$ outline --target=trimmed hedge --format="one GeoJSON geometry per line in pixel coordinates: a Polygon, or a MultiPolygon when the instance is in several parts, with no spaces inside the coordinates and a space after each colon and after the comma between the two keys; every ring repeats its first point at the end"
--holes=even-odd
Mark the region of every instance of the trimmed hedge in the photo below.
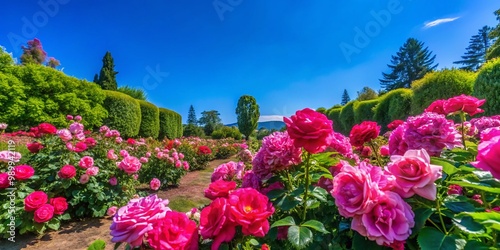
{"type": "Polygon", "coordinates": [[[131,137],[137,136],[139,133],[141,122],[141,106],[137,100],[125,94],[118,92],[114,91],[104,90],[106,97],[104,101],[104,105],[108,112],[108,118],[104,120],[104,124],[111,128],[119,131],[122,137],[126,138],[131,137]]]}
{"type": "Polygon", "coordinates": [[[326,115],[327,112],[326,108],[322,107],[318,108],[315,110],[318,112],[326,115]]]}
{"type": "Polygon", "coordinates": [[[342,133],[346,135],[350,133],[350,131],[355,124],[354,111],[354,105],[359,101],[354,100],[349,102],[344,106],[343,106],[341,110],[339,119],[342,125],[342,133]]]}
{"type": "Polygon", "coordinates": [[[182,135],[183,130],[182,125],[182,117],[177,113],[171,110],[165,109],[166,108],[161,108],[159,109],[160,115],[160,129],[159,138],[162,139],[166,137],[166,138],[171,139],[181,137],[182,135]]]}
{"type": "Polygon", "coordinates": [[[98,127],[102,124],[103,119],[107,117],[107,112],[102,106],[105,96],[97,84],[65,75],[63,72],[41,65],[30,64],[25,66],[18,65],[7,67],[2,70],[3,74],[0,80],[0,106],[2,110],[1,122],[9,123],[9,130],[25,129],[43,122],[48,122],[53,124],[58,127],[68,126],[68,122],[66,119],[66,114],[80,115],[84,118],[82,121],[86,128],[90,129],[98,127]]]}
{"type": "Polygon", "coordinates": [[[141,112],[141,120],[139,132],[139,136],[143,137],[147,137],[158,138],[160,129],[160,122],[159,109],[154,104],[141,100],[137,100],[140,106],[141,112]]]}
{"type": "Polygon", "coordinates": [[[411,114],[416,115],[421,113],[434,101],[440,99],[447,99],[461,94],[472,95],[473,87],[476,76],[476,74],[472,72],[456,69],[445,69],[440,71],[427,73],[422,79],[413,82],[411,87],[414,92],[413,101],[413,105],[411,110],[411,114]]]}
{"type": "Polygon", "coordinates": [[[388,124],[394,120],[400,119],[403,120],[407,118],[410,114],[412,103],[413,91],[410,89],[406,89],[402,88],[400,89],[393,90],[385,94],[379,99],[379,103],[374,107],[374,111],[373,120],[383,127],[381,128],[384,130],[388,124]]]}
{"type": "Polygon", "coordinates": [[[373,120],[373,117],[374,113],[373,108],[378,104],[380,100],[378,98],[372,100],[360,101],[354,104],[354,119],[356,124],[358,124],[366,120],[373,120]]]}
{"type": "Polygon", "coordinates": [[[486,99],[485,104],[481,108],[486,111],[480,115],[496,115],[500,114],[500,58],[489,61],[483,65],[480,70],[474,85],[473,94],[476,97],[480,99],[486,99]]]}
{"type": "Polygon", "coordinates": [[[343,128],[340,119],[340,113],[342,109],[343,108],[331,108],[327,110],[326,114],[328,118],[329,119],[333,121],[333,127],[336,132],[340,132],[341,133],[343,132],[343,128]]]}

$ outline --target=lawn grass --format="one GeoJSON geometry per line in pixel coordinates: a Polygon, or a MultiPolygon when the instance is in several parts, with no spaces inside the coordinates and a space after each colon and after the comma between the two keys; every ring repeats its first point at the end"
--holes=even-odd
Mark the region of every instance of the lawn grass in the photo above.
{"type": "Polygon", "coordinates": [[[210,200],[206,198],[197,198],[193,199],[192,197],[184,196],[177,196],[170,199],[169,206],[172,210],[173,210],[181,212],[187,212],[191,210],[193,208],[198,208],[202,206],[210,204],[210,200]]]}

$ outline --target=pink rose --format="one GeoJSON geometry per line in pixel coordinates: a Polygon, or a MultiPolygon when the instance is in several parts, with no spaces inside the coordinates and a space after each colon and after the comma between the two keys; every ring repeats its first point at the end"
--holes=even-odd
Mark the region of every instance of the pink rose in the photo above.
{"type": "Polygon", "coordinates": [[[56,197],[50,199],[50,204],[53,206],[54,210],[54,214],[61,215],[66,211],[68,207],[68,202],[67,204],[66,198],[62,197],[56,197]]]}
{"type": "Polygon", "coordinates": [[[140,160],[141,163],[147,163],[148,162],[148,158],[144,157],[141,157],[140,160]]]}
{"type": "Polygon", "coordinates": [[[110,228],[111,232],[110,233],[112,237],[111,241],[115,243],[122,242],[126,242],[135,247],[142,245],[144,235],[153,229],[153,224],[157,221],[165,217],[166,212],[171,210],[167,207],[168,203],[168,200],[162,200],[155,195],[151,195],[147,197],[130,200],[128,204],[117,211],[113,218],[113,222],[110,228]]]}
{"type": "Polygon", "coordinates": [[[96,176],[98,174],[99,170],[99,168],[94,166],[93,167],[89,167],[86,171],[86,174],[90,176],[96,176]]]}
{"type": "Polygon", "coordinates": [[[404,198],[408,198],[414,195],[415,193],[429,200],[435,200],[437,188],[434,182],[442,176],[442,167],[440,166],[430,164],[430,158],[424,148],[419,150],[409,150],[403,155],[405,156],[395,155],[391,156],[391,161],[388,165],[387,170],[395,176],[396,187],[395,191],[404,198]]]}
{"type": "Polygon", "coordinates": [[[429,105],[429,107],[425,109],[425,112],[433,112],[439,114],[447,115],[448,114],[444,109],[444,105],[446,102],[446,100],[437,100],[433,102],[429,105]]]}
{"type": "Polygon", "coordinates": [[[446,101],[443,106],[446,113],[451,113],[459,111],[462,111],[470,115],[470,116],[474,116],[475,114],[482,113],[485,111],[481,109],[478,108],[481,106],[485,103],[485,99],[480,100],[474,97],[462,94],[462,95],[451,98],[446,101]]]}
{"type": "Polygon", "coordinates": [[[182,162],[178,160],[175,161],[175,166],[176,168],[180,168],[182,166],[182,162]]]}
{"type": "Polygon", "coordinates": [[[202,209],[200,216],[200,232],[201,236],[205,239],[213,239],[212,249],[219,249],[220,244],[223,242],[230,242],[234,238],[236,225],[235,223],[230,221],[228,217],[229,215],[229,206],[226,198],[218,198],[210,203],[210,205],[202,209]]]}
{"type": "Polygon", "coordinates": [[[153,178],[150,182],[150,187],[151,189],[156,191],[157,190],[161,187],[161,183],[159,179],[155,178],[153,178]]]}
{"type": "Polygon", "coordinates": [[[486,141],[488,141],[495,137],[500,136],[500,127],[494,127],[492,128],[488,128],[482,131],[480,136],[481,140],[481,142],[486,141]]]}
{"type": "Polygon", "coordinates": [[[73,116],[68,114],[67,116],[66,114],[66,119],[69,120],[73,120],[73,116]]]}
{"type": "Polygon", "coordinates": [[[83,134],[84,129],[84,125],[80,123],[76,122],[73,122],[69,127],[69,131],[73,134],[78,134],[82,133],[83,134]]]}
{"type": "Polygon", "coordinates": [[[380,147],[380,154],[383,156],[389,156],[390,154],[389,150],[389,146],[388,145],[384,145],[380,147]]]}
{"type": "Polygon", "coordinates": [[[462,195],[463,194],[463,190],[461,186],[453,184],[448,187],[448,189],[447,194],[450,195],[454,195],[454,194],[458,195],[462,195]]]}
{"type": "Polygon", "coordinates": [[[147,152],[145,156],[148,158],[151,157],[151,152],[147,152]]]}
{"type": "Polygon", "coordinates": [[[298,111],[290,118],[284,117],[284,121],[286,125],[288,134],[293,141],[296,147],[304,147],[304,149],[310,153],[318,153],[323,151],[326,147],[332,143],[333,137],[333,128],[332,121],[328,120],[325,115],[308,108],[298,111]]]}
{"type": "Polygon", "coordinates": [[[127,156],[119,163],[118,167],[128,174],[132,174],[135,173],[140,170],[141,166],[141,164],[139,160],[135,157],[131,156],[127,156]]]}
{"type": "Polygon", "coordinates": [[[52,205],[48,204],[43,204],[42,206],[37,209],[36,210],[34,214],[34,221],[38,223],[43,223],[48,221],[52,219],[54,214],[54,208],[52,205]]]}
{"type": "Polygon", "coordinates": [[[90,176],[87,174],[83,174],[82,176],[81,174],[79,181],[81,184],[85,184],[88,183],[89,179],[90,181],[90,176]]]}
{"type": "Polygon", "coordinates": [[[109,127],[108,127],[104,125],[100,127],[99,132],[101,133],[105,133],[109,131],[110,130],[109,127]]]}
{"type": "Polygon", "coordinates": [[[115,215],[117,211],[117,207],[115,206],[111,206],[113,207],[108,208],[107,213],[107,215],[112,217],[113,216],[115,215]]]}
{"type": "Polygon", "coordinates": [[[116,177],[111,177],[109,180],[110,185],[115,186],[117,185],[118,181],[116,177]]]}
{"type": "Polygon", "coordinates": [[[378,137],[380,130],[381,127],[375,122],[371,121],[364,121],[360,124],[357,124],[351,129],[350,134],[350,141],[352,145],[356,147],[360,147],[378,137]]]}
{"type": "Polygon", "coordinates": [[[409,204],[406,203],[398,194],[391,192],[386,192],[385,194],[380,196],[377,202],[371,210],[361,215],[358,215],[353,218],[351,228],[371,240],[376,241],[378,245],[389,245],[397,241],[405,241],[410,235],[415,224],[414,219],[414,214],[409,204]]]}
{"type": "Polygon", "coordinates": [[[171,211],[167,211],[164,218],[157,220],[154,224],[152,230],[148,231],[147,239],[149,244],[154,249],[174,249],[185,250],[198,249],[198,232],[196,223],[188,218],[185,213],[171,211]]]}
{"type": "Polygon", "coordinates": [[[46,193],[42,191],[35,191],[25,197],[24,202],[24,209],[29,212],[34,211],[42,206],[48,202],[48,197],[46,193]]]}
{"type": "Polygon", "coordinates": [[[88,156],[85,156],[81,158],[79,162],[79,166],[82,168],[86,169],[93,166],[94,162],[94,159],[92,157],[88,156]]]}
{"type": "Polygon", "coordinates": [[[64,141],[68,141],[72,139],[72,135],[70,131],[67,129],[62,129],[57,131],[57,135],[64,141]]]}
{"type": "Polygon", "coordinates": [[[83,133],[79,133],[75,135],[75,138],[80,141],[86,140],[85,139],[85,134],[83,133]]]}
{"type": "Polygon", "coordinates": [[[26,180],[30,178],[34,175],[35,171],[31,166],[27,165],[22,165],[14,167],[14,177],[18,180],[26,180]]]}
{"type": "Polygon", "coordinates": [[[76,169],[74,166],[70,165],[66,165],[62,167],[58,173],[58,176],[62,179],[68,179],[73,178],[76,174],[76,169]]]}
{"type": "Polygon", "coordinates": [[[118,156],[115,154],[113,149],[110,149],[107,154],[107,158],[111,160],[115,160],[118,159],[118,156]]]}
{"type": "Polygon", "coordinates": [[[82,119],[83,118],[79,115],[78,115],[74,117],[75,121],[81,121],[82,119]]]}
{"type": "Polygon", "coordinates": [[[231,191],[232,191],[237,187],[236,182],[232,181],[227,181],[220,179],[216,181],[211,183],[210,183],[209,187],[204,191],[205,197],[209,198],[209,199],[213,200],[219,197],[227,197],[231,191]]]}
{"type": "Polygon", "coordinates": [[[0,173],[0,189],[4,189],[10,187],[10,184],[9,177],[8,173],[3,172],[5,173],[0,173]]]}
{"type": "Polygon", "coordinates": [[[500,136],[496,136],[487,141],[481,142],[478,146],[478,153],[476,159],[478,161],[470,163],[475,167],[486,171],[490,171],[494,178],[500,179],[500,136]]]}
{"type": "Polygon", "coordinates": [[[118,136],[118,137],[115,138],[115,142],[118,144],[122,143],[123,141],[123,139],[122,138],[118,136]]]}
{"type": "Polygon", "coordinates": [[[122,157],[124,157],[124,158],[129,156],[129,154],[127,150],[120,150],[120,152],[119,152],[122,157]]]}

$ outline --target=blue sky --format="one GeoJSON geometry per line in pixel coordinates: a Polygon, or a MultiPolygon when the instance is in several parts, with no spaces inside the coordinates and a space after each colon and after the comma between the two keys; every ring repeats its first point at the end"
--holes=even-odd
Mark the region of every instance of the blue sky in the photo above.
{"type": "Polygon", "coordinates": [[[5,2],[0,10],[0,43],[17,58],[21,54],[20,45],[35,37],[39,38],[48,54],[60,60],[62,70],[69,75],[90,80],[99,72],[105,52],[110,50],[115,60],[118,84],[146,89],[148,100],[159,106],[175,110],[186,120],[189,106],[193,105],[198,114],[205,110],[218,110],[224,123],[236,122],[235,108],[239,97],[246,94],[256,97],[262,116],[289,116],[299,109],[305,108],[330,107],[340,102],[343,89],[347,89],[352,99],[364,85],[378,90],[381,72],[386,71],[390,58],[410,36],[422,41],[437,55],[436,60],[440,68],[453,66],[452,62],[461,58],[471,37],[484,25],[497,25],[493,12],[500,7],[497,1],[485,0],[446,0],[440,1],[392,0],[310,1],[288,0],[267,1],[263,0],[188,0],[178,1],[150,0],[146,1],[48,0],[33,1],[19,0],[5,2]]]}

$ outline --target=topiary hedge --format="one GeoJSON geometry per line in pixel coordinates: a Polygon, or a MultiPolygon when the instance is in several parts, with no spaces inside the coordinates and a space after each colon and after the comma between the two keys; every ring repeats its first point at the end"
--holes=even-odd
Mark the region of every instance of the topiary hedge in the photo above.
{"type": "Polygon", "coordinates": [[[379,99],[379,103],[374,107],[374,111],[373,120],[375,121],[385,129],[388,124],[394,120],[400,119],[403,120],[407,118],[410,114],[410,109],[411,111],[413,93],[411,89],[397,89],[389,92],[384,95],[379,99]]]}
{"type": "Polygon", "coordinates": [[[102,124],[103,119],[107,117],[107,113],[102,105],[105,97],[104,93],[97,84],[65,75],[63,72],[41,65],[30,64],[25,66],[16,65],[4,68],[2,76],[0,80],[0,106],[2,110],[1,122],[5,122],[9,124],[9,130],[25,129],[43,122],[48,122],[53,124],[58,127],[68,126],[68,122],[66,119],[66,114],[81,115],[83,118],[83,123],[85,127],[90,129],[98,127],[102,124]]]}
{"type": "Polygon", "coordinates": [[[356,124],[358,124],[366,120],[372,120],[373,118],[374,113],[373,108],[378,104],[380,100],[378,98],[376,99],[364,101],[360,101],[354,104],[354,119],[356,124]]]}
{"type": "Polygon", "coordinates": [[[104,106],[108,112],[108,117],[103,123],[112,129],[118,130],[121,134],[121,136],[125,138],[137,136],[139,133],[141,122],[141,106],[137,100],[125,94],[118,92],[114,91],[104,90],[106,97],[104,101],[104,106]]]}
{"type": "Polygon", "coordinates": [[[481,115],[496,115],[500,114],[500,58],[488,62],[481,67],[473,88],[473,96],[474,96],[480,99],[486,99],[485,104],[481,107],[486,111],[481,115]]]}
{"type": "Polygon", "coordinates": [[[422,79],[413,82],[411,87],[414,92],[413,101],[413,105],[411,110],[411,114],[416,115],[421,113],[434,101],[440,99],[447,99],[462,94],[468,95],[472,94],[474,82],[476,77],[476,74],[472,72],[456,69],[445,69],[440,71],[427,73],[422,79]]]}
{"type": "Polygon", "coordinates": [[[154,104],[141,100],[137,100],[140,106],[141,112],[141,120],[139,132],[139,136],[143,137],[147,137],[158,138],[160,129],[160,122],[159,109],[154,104]]]}
{"type": "Polygon", "coordinates": [[[162,139],[166,137],[170,139],[181,137],[182,137],[183,128],[182,127],[182,117],[177,113],[171,110],[165,109],[166,108],[161,108],[159,109],[160,113],[160,129],[159,138],[162,139]]]}
{"type": "Polygon", "coordinates": [[[336,132],[338,132],[342,133],[343,131],[343,127],[340,120],[340,113],[342,109],[343,108],[331,108],[326,111],[327,118],[333,121],[333,127],[336,132]]]}
{"type": "Polygon", "coordinates": [[[342,125],[342,133],[348,135],[351,129],[356,123],[355,124],[354,111],[354,105],[359,101],[354,100],[349,102],[344,106],[342,107],[339,118],[342,125]]]}

